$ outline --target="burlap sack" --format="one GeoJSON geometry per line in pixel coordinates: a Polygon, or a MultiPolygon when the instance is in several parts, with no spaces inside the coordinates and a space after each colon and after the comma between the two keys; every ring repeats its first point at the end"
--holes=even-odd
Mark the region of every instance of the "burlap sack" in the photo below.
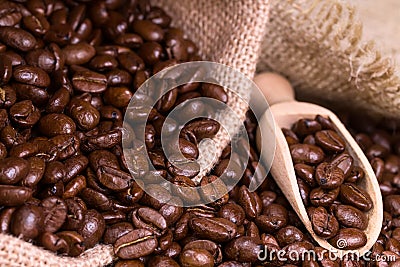
{"type": "MultiPolygon", "coordinates": [[[[270,21],[266,28],[266,34],[257,68],[258,71],[271,70],[281,73],[285,76],[295,85],[297,96],[300,100],[313,101],[334,108],[350,108],[351,110],[376,116],[400,118],[400,79],[393,59],[384,56],[372,41],[368,42],[366,38],[362,38],[362,26],[357,17],[357,13],[350,5],[343,1],[331,0],[271,0],[271,6],[270,21]]],[[[394,17],[385,21],[385,23],[396,22],[394,17]]],[[[374,33],[378,32],[380,28],[373,28],[374,33]]],[[[380,4],[375,1],[376,5],[380,4]]]]}
{"type": "MultiPolygon", "coordinates": [[[[264,33],[264,29],[268,19],[268,0],[242,0],[238,1],[224,0],[161,0],[152,2],[157,5],[162,6],[173,18],[173,24],[183,29],[186,34],[199,46],[201,55],[203,59],[214,61],[232,66],[251,78],[254,74],[259,50],[264,33]]],[[[77,258],[63,257],[58,256],[11,236],[0,234],[0,266],[86,266],[91,267],[107,265],[113,261],[113,250],[111,246],[99,245],[77,258]]],[[[216,146],[206,149],[213,152],[217,157],[204,158],[203,166],[212,166],[229,140],[228,136],[220,132],[215,139],[216,146]]],[[[244,118],[247,107],[239,102],[233,94],[229,94],[230,99],[229,103],[237,112],[239,117],[244,118]]],[[[206,167],[202,173],[208,172],[206,167]]]]}
{"type": "MultiPolygon", "coordinates": [[[[382,57],[380,53],[371,43],[361,44],[361,25],[354,21],[354,10],[342,2],[334,0],[272,0],[270,15],[271,19],[267,24],[269,4],[267,0],[254,1],[250,0],[156,0],[155,3],[165,8],[172,17],[175,25],[183,28],[186,34],[199,45],[201,56],[205,59],[227,64],[240,70],[249,77],[253,77],[259,53],[260,44],[263,37],[261,54],[257,67],[258,71],[271,70],[279,72],[286,76],[295,84],[299,98],[313,100],[336,107],[346,105],[376,115],[400,117],[399,103],[400,78],[395,74],[395,68],[389,59],[382,57]]],[[[111,263],[114,257],[112,247],[103,245],[99,245],[77,258],[60,257],[11,236],[0,234],[0,266],[103,266],[111,263]]],[[[229,140],[220,132],[216,138],[217,147],[212,147],[217,156],[229,140]]],[[[246,107],[238,104],[234,96],[230,95],[229,105],[234,106],[240,116],[244,116],[246,107]]],[[[206,164],[212,166],[213,161],[206,164]]]]}

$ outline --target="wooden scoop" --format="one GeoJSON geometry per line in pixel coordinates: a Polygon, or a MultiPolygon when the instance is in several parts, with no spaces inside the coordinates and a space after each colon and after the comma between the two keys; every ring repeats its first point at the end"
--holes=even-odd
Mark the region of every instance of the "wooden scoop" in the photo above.
{"type": "MultiPolygon", "coordinates": [[[[263,92],[270,106],[269,110],[272,112],[272,116],[275,122],[270,120],[271,116],[263,115],[259,123],[259,127],[257,133],[257,145],[259,149],[268,148],[267,143],[275,137],[276,143],[276,147],[275,154],[270,172],[278,185],[296,212],[308,231],[314,239],[320,246],[333,252],[341,257],[349,252],[361,256],[369,250],[377,240],[381,230],[383,215],[383,208],[381,192],[374,172],[363,152],[351,135],[334,113],[320,106],[314,104],[295,101],[293,89],[287,81],[282,77],[276,74],[270,73],[263,73],[255,77],[254,81],[263,92]],[[299,189],[289,148],[281,128],[290,128],[297,121],[302,118],[314,119],[316,115],[320,115],[330,119],[334,125],[336,130],[339,134],[345,140],[348,152],[354,159],[354,163],[363,169],[365,173],[365,177],[358,185],[370,194],[373,204],[373,208],[366,213],[367,215],[369,224],[365,232],[367,236],[367,241],[366,245],[356,250],[341,250],[332,246],[325,239],[321,238],[314,233],[312,226],[299,192],[299,189]]],[[[265,154],[269,152],[261,151],[265,154]]]]}

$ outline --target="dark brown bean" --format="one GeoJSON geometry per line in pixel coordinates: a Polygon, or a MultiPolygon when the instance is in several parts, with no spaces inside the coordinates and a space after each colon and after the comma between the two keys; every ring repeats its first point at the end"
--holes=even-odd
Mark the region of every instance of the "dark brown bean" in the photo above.
{"type": "Polygon", "coordinates": [[[343,203],[351,205],[361,210],[366,211],[370,210],[372,208],[373,204],[370,195],[365,191],[354,184],[348,183],[344,183],[346,184],[341,185],[340,192],[340,198],[343,203]]]}
{"type": "Polygon", "coordinates": [[[322,189],[334,189],[340,187],[344,180],[344,175],[343,170],[338,167],[334,165],[327,163],[321,163],[316,167],[315,174],[315,179],[322,189]]]}
{"type": "Polygon", "coordinates": [[[158,244],[157,240],[153,234],[153,233],[147,230],[143,229],[136,229],[124,235],[117,239],[117,240],[114,244],[114,251],[117,256],[123,259],[134,259],[149,255],[155,250],[158,244]]]}
{"type": "Polygon", "coordinates": [[[345,148],[346,145],[344,141],[335,131],[331,130],[323,130],[321,131],[320,131],[315,134],[315,138],[316,144],[317,144],[327,151],[333,152],[335,153],[342,152],[345,148]]]}
{"type": "Polygon", "coordinates": [[[228,220],[223,218],[194,218],[189,221],[189,225],[194,232],[200,237],[208,239],[217,242],[225,242],[230,240],[235,237],[236,233],[236,225],[228,220]]]}
{"type": "Polygon", "coordinates": [[[364,232],[358,229],[352,228],[344,228],[339,230],[338,234],[336,236],[329,240],[330,244],[334,246],[335,247],[340,247],[340,249],[356,249],[361,247],[365,245],[367,241],[367,238],[364,232]]]}
{"type": "Polygon", "coordinates": [[[14,211],[12,216],[11,225],[10,229],[13,234],[22,238],[27,241],[38,237],[42,230],[43,224],[43,213],[42,208],[32,205],[23,205],[14,211]]]}
{"type": "Polygon", "coordinates": [[[13,48],[21,51],[26,52],[33,49],[36,45],[36,39],[28,32],[22,29],[8,26],[0,26],[0,41],[13,48]]]}
{"type": "Polygon", "coordinates": [[[329,214],[325,208],[320,206],[321,207],[314,208],[312,207],[307,210],[308,213],[312,224],[313,229],[317,235],[318,235],[325,238],[330,238],[336,235],[339,229],[339,224],[336,218],[331,214],[329,214]]]}
{"type": "Polygon", "coordinates": [[[292,158],[295,164],[300,163],[312,164],[316,164],[320,163],[324,160],[325,156],[325,155],[321,148],[318,147],[313,145],[301,144],[290,145],[290,150],[292,158]]]}

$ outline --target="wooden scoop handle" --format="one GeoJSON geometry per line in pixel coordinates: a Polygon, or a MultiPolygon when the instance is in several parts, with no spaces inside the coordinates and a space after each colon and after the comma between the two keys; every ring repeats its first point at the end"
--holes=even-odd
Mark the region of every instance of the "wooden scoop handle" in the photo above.
{"type": "Polygon", "coordinates": [[[260,89],[264,95],[270,106],[278,103],[295,101],[295,94],[292,86],[287,79],[280,75],[275,73],[270,72],[267,72],[256,75],[253,80],[260,89]]]}

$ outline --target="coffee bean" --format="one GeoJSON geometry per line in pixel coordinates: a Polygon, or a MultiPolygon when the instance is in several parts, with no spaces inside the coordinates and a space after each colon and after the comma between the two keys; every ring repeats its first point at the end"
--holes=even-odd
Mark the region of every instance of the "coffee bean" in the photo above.
{"type": "Polygon", "coordinates": [[[236,228],[235,224],[226,219],[222,218],[194,218],[190,220],[189,225],[194,232],[200,237],[208,239],[217,242],[225,242],[230,240],[235,237],[236,233],[236,228]]]}
{"type": "Polygon", "coordinates": [[[122,236],[134,230],[133,225],[127,222],[119,222],[121,223],[117,223],[110,226],[106,229],[103,237],[105,245],[106,244],[111,244],[115,243],[117,239],[118,239],[122,236]]]}
{"type": "Polygon", "coordinates": [[[132,218],[133,225],[137,228],[142,228],[151,231],[159,237],[162,233],[167,227],[167,223],[165,219],[160,213],[153,209],[145,207],[133,211],[131,216],[132,218]]]}
{"type": "Polygon", "coordinates": [[[224,205],[223,205],[218,212],[218,216],[229,220],[233,223],[239,226],[243,224],[245,219],[245,213],[242,207],[234,203],[228,203],[224,205]]]}
{"type": "Polygon", "coordinates": [[[334,165],[332,165],[328,163],[321,163],[316,167],[315,174],[315,179],[322,189],[334,189],[340,187],[344,180],[344,174],[342,170],[334,165]]]}
{"type": "Polygon", "coordinates": [[[129,103],[130,99],[131,99],[133,94],[132,93],[127,87],[109,87],[105,92],[103,98],[106,103],[118,108],[122,108],[126,107],[129,103]]]}
{"type": "Polygon", "coordinates": [[[68,247],[68,255],[73,257],[79,255],[85,250],[84,239],[82,236],[75,231],[61,231],[63,232],[58,232],[56,235],[62,239],[67,243],[68,247]]]}
{"type": "Polygon", "coordinates": [[[307,210],[309,216],[312,224],[313,229],[317,235],[326,238],[330,238],[336,235],[339,229],[339,224],[336,218],[331,214],[329,214],[325,208],[320,206],[316,208],[312,207],[307,210]]]}
{"type": "Polygon", "coordinates": [[[280,229],[276,234],[276,238],[279,243],[280,246],[283,247],[290,244],[297,242],[303,241],[304,237],[303,233],[297,228],[293,226],[287,226],[285,227],[280,229]]]}
{"type": "Polygon", "coordinates": [[[383,205],[384,203],[384,210],[388,212],[394,216],[399,216],[400,214],[400,195],[390,195],[384,198],[384,200],[383,205]]]}
{"type": "Polygon", "coordinates": [[[43,212],[42,208],[32,205],[23,205],[17,209],[13,212],[11,222],[10,229],[13,234],[22,238],[27,241],[35,238],[41,233],[43,225],[43,212]]]}
{"type": "Polygon", "coordinates": [[[5,234],[9,233],[10,229],[11,219],[12,219],[12,215],[16,209],[17,208],[11,207],[13,208],[9,208],[3,209],[0,213],[0,233],[5,233],[5,234]]]}
{"type": "Polygon", "coordinates": [[[261,212],[261,208],[257,206],[259,206],[259,205],[257,197],[258,197],[255,192],[249,192],[248,188],[246,186],[242,186],[239,190],[239,197],[238,202],[243,208],[246,214],[246,215],[249,219],[253,219],[258,216],[261,212]]]}
{"type": "Polygon", "coordinates": [[[61,238],[55,234],[47,232],[45,232],[39,236],[38,241],[40,245],[49,250],[55,252],[64,253],[68,254],[69,250],[68,246],[67,241],[61,238]]]}
{"type": "Polygon", "coordinates": [[[337,188],[330,190],[323,189],[319,187],[314,189],[310,192],[310,202],[315,206],[319,206],[328,207],[333,204],[333,203],[337,198],[339,194],[340,189],[338,188],[337,188]]]}
{"type": "Polygon", "coordinates": [[[311,134],[315,134],[316,132],[321,131],[322,127],[320,123],[314,120],[306,119],[300,119],[293,125],[292,129],[295,134],[299,136],[306,136],[311,134]]]}
{"type": "MultiPolygon", "coordinates": [[[[86,179],[84,176],[80,175],[79,175],[74,178],[67,184],[66,183],[65,189],[63,194],[63,198],[69,198],[77,196],[81,190],[82,191],[86,186],[86,179]]],[[[65,176],[64,175],[64,180],[66,180],[65,176]]]]}
{"type": "Polygon", "coordinates": [[[344,152],[333,159],[331,162],[332,165],[335,166],[339,167],[343,172],[345,177],[347,177],[351,171],[353,166],[353,159],[348,153],[344,152]]]}
{"type": "Polygon", "coordinates": [[[36,45],[36,39],[28,32],[19,28],[12,27],[8,26],[0,26],[0,41],[13,48],[21,51],[26,52],[33,49],[36,45]]]}
{"type": "Polygon", "coordinates": [[[31,198],[33,193],[31,188],[19,186],[5,185],[0,185],[0,205],[5,206],[18,206],[23,204],[28,200],[31,198]]]}
{"type": "Polygon", "coordinates": [[[372,208],[373,204],[370,196],[367,192],[353,184],[349,183],[344,183],[346,184],[341,185],[340,192],[340,198],[343,203],[351,205],[361,210],[366,211],[370,210],[372,208]]]}
{"type": "Polygon", "coordinates": [[[255,222],[259,226],[262,231],[274,232],[286,226],[288,222],[288,214],[286,209],[282,206],[278,204],[273,203],[266,207],[264,209],[262,214],[256,218],[255,222]]]}
{"type": "Polygon", "coordinates": [[[312,166],[300,163],[299,164],[295,164],[294,166],[297,177],[298,176],[302,179],[308,184],[313,187],[317,186],[316,185],[316,181],[314,178],[314,169],[312,166]]]}
{"type": "Polygon", "coordinates": [[[181,265],[186,267],[193,266],[202,266],[213,267],[214,265],[214,260],[212,256],[207,250],[203,249],[189,249],[182,251],[182,252],[180,256],[180,261],[181,265]]]}
{"type": "Polygon", "coordinates": [[[340,247],[340,249],[356,249],[361,247],[365,245],[367,241],[367,238],[364,232],[358,229],[354,228],[342,228],[344,229],[340,229],[337,235],[331,239],[329,241],[331,245],[337,248],[340,247]],[[338,241],[340,240],[341,242],[338,241]]]}
{"type": "Polygon", "coordinates": [[[135,229],[117,239],[114,245],[114,251],[117,256],[123,259],[134,259],[149,255],[155,250],[158,244],[157,240],[151,231],[144,229],[135,229]]]}
{"type": "Polygon", "coordinates": [[[78,98],[73,98],[75,99],[72,99],[67,107],[67,112],[74,120],[78,127],[83,130],[90,130],[94,128],[99,124],[100,120],[100,114],[98,110],[89,103],[83,100],[78,98]]]}
{"type": "Polygon", "coordinates": [[[85,214],[83,218],[83,221],[80,227],[77,231],[84,239],[84,243],[86,248],[90,248],[92,247],[99,242],[105,230],[105,223],[104,219],[101,214],[97,211],[92,209],[93,210],[88,210],[85,214]]]}
{"type": "Polygon", "coordinates": [[[28,161],[21,158],[11,157],[10,157],[0,161],[0,183],[6,185],[10,185],[18,183],[20,181],[26,177],[30,169],[30,165],[28,161]]]}
{"type": "Polygon", "coordinates": [[[345,149],[345,145],[346,145],[344,141],[335,131],[329,130],[323,130],[321,131],[320,131],[315,134],[315,138],[316,144],[317,144],[327,151],[331,151],[337,153],[337,152],[341,152],[345,149]]]}
{"type": "Polygon", "coordinates": [[[258,256],[261,252],[261,247],[262,243],[259,239],[252,237],[240,237],[233,240],[226,245],[224,251],[228,259],[237,261],[242,262],[250,262],[254,263],[258,260],[258,256]]]}
{"type": "Polygon", "coordinates": [[[49,137],[53,137],[57,135],[64,134],[71,134],[75,132],[76,128],[76,126],[73,120],[69,117],[63,114],[52,113],[42,117],[39,122],[39,128],[42,134],[43,134],[49,137]]]}
{"type": "Polygon", "coordinates": [[[107,79],[105,75],[95,72],[88,70],[82,70],[75,72],[72,78],[72,84],[75,90],[82,92],[96,93],[100,93],[104,92],[107,88],[107,79]]]}
{"type": "Polygon", "coordinates": [[[205,97],[209,97],[215,99],[224,103],[227,103],[228,101],[228,96],[223,87],[215,84],[205,83],[203,83],[201,87],[200,93],[205,97]]]}
{"type": "Polygon", "coordinates": [[[295,164],[300,163],[313,164],[317,164],[323,161],[325,157],[325,155],[321,148],[317,147],[318,146],[303,144],[295,144],[290,146],[290,150],[292,158],[295,164]]]}
{"type": "Polygon", "coordinates": [[[163,39],[164,35],[163,30],[157,25],[150,21],[146,20],[135,20],[132,25],[132,27],[133,31],[140,35],[144,40],[149,41],[160,41],[163,39]]]}

